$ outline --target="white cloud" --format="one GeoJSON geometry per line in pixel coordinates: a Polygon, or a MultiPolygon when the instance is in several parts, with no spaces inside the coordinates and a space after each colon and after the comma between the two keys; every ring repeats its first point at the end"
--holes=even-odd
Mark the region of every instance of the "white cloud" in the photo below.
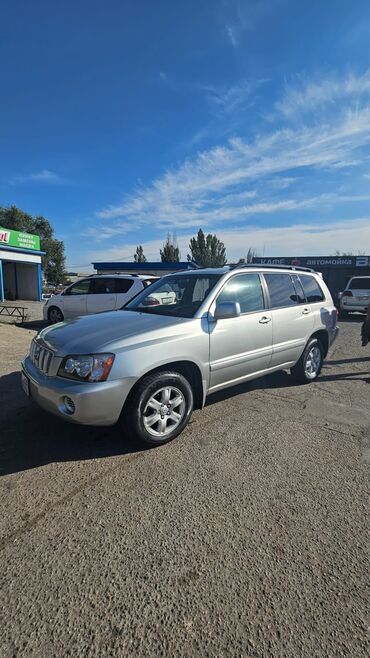
{"type": "MultiPolygon", "coordinates": [[[[328,169],[353,163],[353,154],[370,142],[370,106],[357,111],[348,111],[337,120],[312,127],[305,126],[295,130],[291,129],[278,130],[265,136],[261,135],[249,143],[239,138],[229,140],[228,145],[199,153],[194,160],[189,159],[176,170],[169,171],[147,187],[143,186],[126,198],[122,204],[105,208],[97,213],[98,218],[124,220],[134,228],[140,225],[181,228],[189,226],[206,226],[250,213],[240,195],[251,192],[263,178],[279,175],[285,178],[289,170],[328,169]]],[[[252,210],[259,211],[258,205],[252,210]]],[[[271,203],[265,200],[261,203],[271,203]]]]}
{"type": "Polygon", "coordinates": [[[12,184],[33,183],[31,182],[40,183],[50,183],[57,184],[65,181],[64,179],[54,172],[47,169],[43,169],[35,172],[23,175],[18,175],[11,178],[10,181],[12,184]]]}
{"type": "Polygon", "coordinates": [[[237,38],[235,32],[235,28],[234,28],[230,25],[225,25],[225,27],[226,33],[234,49],[235,48],[236,48],[238,41],[237,43],[237,38]]]}
{"type": "Polygon", "coordinates": [[[205,85],[201,87],[201,91],[204,91],[206,100],[210,107],[212,114],[218,119],[226,119],[239,114],[247,108],[253,106],[255,95],[260,87],[271,80],[268,78],[262,78],[252,81],[245,79],[231,86],[225,86],[205,85]]]}
{"type": "MultiPolygon", "coordinates": [[[[225,244],[229,262],[236,260],[246,255],[249,247],[255,248],[260,255],[273,256],[283,256],[328,255],[333,254],[335,250],[356,252],[363,251],[365,245],[370,243],[370,216],[349,220],[339,220],[335,222],[297,224],[289,226],[266,228],[261,228],[251,225],[242,229],[226,230],[217,231],[218,236],[225,244]]],[[[125,242],[110,248],[92,251],[89,255],[91,261],[101,261],[123,259],[121,254],[134,254],[137,244],[125,242]]],[[[141,240],[147,260],[159,261],[159,250],[164,240],[141,240]]],[[[191,233],[177,238],[181,253],[182,260],[186,260],[191,233]]]]}
{"type": "MultiPolygon", "coordinates": [[[[342,81],[332,78],[298,87],[295,95],[290,87],[286,91],[277,110],[288,119],[296,117],[301,107],[313,107],[329,103],[330,111],[324,115],[313,111],[298,123],[295,121],[283,128],[273,130],[270,124],[251,140],[235,136],[224,145],[202,151],[160,176],[148,185],[142,185],[119,204],[107,206],[95,214],[102,220],[96,230],[91,228],[89,233],[99,240],[108,240],[121,234],[158,229],[162,232],[177,229],[180,234],[201,228],[219,233],[229,230],[235,235],[233,227],[257,220],[259,216],[294,212],[295,223],[307,221],[309,209],[314,209],[317,217],[319,211],[336,205],[370,201],[369,195],[362,194],[357,184],[355,193],[351,193],[351,187],[341,188],[344,174],[359,169],[358,181],[367,176],[360,168],[368,165],[370,134],[370,72],[360,76],[347,75],[342,81]],[[323,181],[328,182],[325,194],[317,193],[323,189],[323,181]],[[362,103],[353,102],[360,94],[362,103]]],[[[204,88],[215,108],[224,118],[244,107],[248,97],[262,81],[249,84],[245,82],[225,90],[210,87],[204,88]]],[[[346,245],[336,245],[337,249],[347,249],[346,245]]],[[[251,241],[248,246],[257,246],[251,241]]]]}
{"type": "Polygon", "coordinates": [[[339,101],[344,102],[349,100],[354,103],[364,96],[370,95],[370,69],[361,76],[356,76],[353,74],[349,74],[344,78],[336,77],[322,78],[317,81],[306,80],[299,77],[295,79],[293,85],[286,84],[285,94],[283,99],[275,103],[276,109],[287,118],[291,119],[297,115],[306,114],[322,109],[334,104],[339,101]]]}

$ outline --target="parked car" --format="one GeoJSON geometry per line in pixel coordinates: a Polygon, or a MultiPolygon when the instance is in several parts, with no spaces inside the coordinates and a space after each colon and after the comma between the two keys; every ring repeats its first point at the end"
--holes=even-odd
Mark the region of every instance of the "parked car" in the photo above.
{"type": "Polygon", "coordinates": [[[33,341],[29,352],[22,364],[22,382],[24,390],[44,409],[72,422],[94,425],[111,425],[119,421],[124,433],[129,432],[146,444],[153,445],[163,444],[180,434],[188,422],[193,409],[203,407],[207,394],[283,369],[289,369],[299,383],[313,382],[320,373],[324,358],[337,334],[337,312],[328,289],[321,277],[314,272],[297,267],[273,268],[247,266],[243,268],[206,269],[169,275],[144,290],[121,311],[84,317],[42,330],[33,341]],[[167,294],[172,290],[172,302],[167,304],[148,304],[148,299],[167,294]]]}
{"type": "MultiPolygon", "coordinates": [[[[63,292],[54,295],[48,300],[43,309],[44,319],[53,324],[70,318],[119,309],[159,277],[155,277],[136,275],[116,275],[94,275],[79,280],[66,288],[63,292]]],[[[157,296],[153,302],[160,304],[167,296],[164,292],[162,297],[157,296]]]]}
{"type": "Polygon", "coordinates": [[[345,290],[338,294],[341,317],[348,315],[348,313],[358,311],[363,313],[367,311],[368,306],[370,302],[370,276],[355,276],[350,279],[347,284],[345,290]]]}

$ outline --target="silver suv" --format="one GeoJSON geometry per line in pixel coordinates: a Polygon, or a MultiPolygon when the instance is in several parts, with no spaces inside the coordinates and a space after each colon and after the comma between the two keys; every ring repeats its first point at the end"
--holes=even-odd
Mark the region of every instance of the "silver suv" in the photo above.
{"type": "Polygon", "coordinates": [[[325,357],[337,334],[337,312],[328,289],[320,276],[311,270],[289,267],[246,266],[241,268],[205,269],[169,275],[152,284],[121,310],[84,317],[60,323],[42,330],[32,342],[29,352],[22,364],[22,384],[25,392],[46,410],[72,422],[94,425],[111,425],[120,422],[124,432],[129,432],[146,444],[157,445],[171,440],[183,431],[189,420],[193,409],[203,407],[207,394],[283,369],[289,369],[300,383],[311,383],[319,374],[325,357]],[[149,301],[154,295],[163,302],[153,305],[149,301]]]}

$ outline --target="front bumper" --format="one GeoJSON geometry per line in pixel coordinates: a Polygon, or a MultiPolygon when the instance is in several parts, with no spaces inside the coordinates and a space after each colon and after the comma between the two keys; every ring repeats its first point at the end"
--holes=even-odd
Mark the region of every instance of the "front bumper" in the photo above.
{"type": "Polygon", "coordinates": [[[22,369],[29,381],[31,398],[43,409],[67,421],[84,425],[107,426],[115,424],[118,420],[125,401],[135,381],[134,377],[130,378],[95,383],[81,382],[55,377],[45,376],[33,364],[27,356],[22,363],[22,369]],[[64,397],[70,398],[76,407],[73,414],[69,413],[64,402],[64,397]]]}

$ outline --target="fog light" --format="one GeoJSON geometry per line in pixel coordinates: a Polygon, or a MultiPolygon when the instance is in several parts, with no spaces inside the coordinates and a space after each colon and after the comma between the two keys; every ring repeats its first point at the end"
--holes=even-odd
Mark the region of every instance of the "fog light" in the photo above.
{"type": "Polygon", "coordinates": [[[66,412],[71,415],[75,413],[75,404],[71,398],[66,396],[66,397],[63,398],[63,400],[66,412]]]}

